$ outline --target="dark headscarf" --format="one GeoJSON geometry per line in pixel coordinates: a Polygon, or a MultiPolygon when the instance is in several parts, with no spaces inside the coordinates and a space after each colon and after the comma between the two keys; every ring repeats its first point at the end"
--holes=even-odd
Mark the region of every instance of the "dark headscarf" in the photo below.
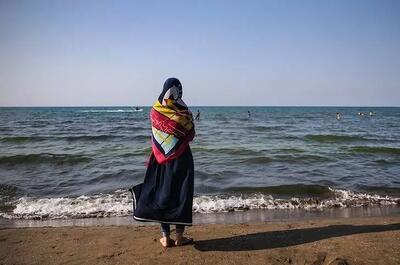
{"type": "Polygon", "coordinates": [[[163,87],[163,91],[161,93],[158,99],[159,103],[165,106],[166,104],[165,100],[172,100],[174,103],[175,106],[176,104],[178,108],[183,109],[187,108],[186,104],[183,102],[182,97],[182,85],[180,81],[176,78],[168,78],[165,82],[163,87]]]}

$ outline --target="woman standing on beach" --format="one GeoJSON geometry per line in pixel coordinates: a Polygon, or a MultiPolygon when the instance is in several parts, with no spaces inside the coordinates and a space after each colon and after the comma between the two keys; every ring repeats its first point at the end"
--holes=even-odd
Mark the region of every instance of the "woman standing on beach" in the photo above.
{"type": "Polygon", "coordinates": [[[192,226],[192,212],[194,177],[194,166],[192,154],[188,143],[194,138],[195,132],[192,114],[182,99],[182,86],[179,80],[175,78],[170,78],[165,81],[162,92],[151,110],[150,115],[152,127],[152,153],[149,160],[144,182],[132,188],[134,200],[134,219],[138,221],[144,221],[157,222],[161,223],[161,229],[163,237],[159,240],[164,247],[169,247],[173,245],[179,246],[191,243],[194,240],[183,236],[185,226],[192,226]],[[176,239],[174,242],[170,237],[170,224],[176,225],[176,239]]]}

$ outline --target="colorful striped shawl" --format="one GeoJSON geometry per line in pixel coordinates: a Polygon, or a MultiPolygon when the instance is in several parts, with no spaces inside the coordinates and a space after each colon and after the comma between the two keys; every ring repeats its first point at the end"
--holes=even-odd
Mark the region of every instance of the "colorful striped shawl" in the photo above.
{"type": "Polygon", "coordinates": [[[187,108],[179,110],[174,104],[174,100],[168,100],[166,106],[162,105],[158,100],[153,106],[150,115],[152,126],[152,151],[158,163],[163,164],[177,158],[184,153],[188,147],[190,142],[194,137],[195,132],[193,120],[191,112],[187,108]]]}

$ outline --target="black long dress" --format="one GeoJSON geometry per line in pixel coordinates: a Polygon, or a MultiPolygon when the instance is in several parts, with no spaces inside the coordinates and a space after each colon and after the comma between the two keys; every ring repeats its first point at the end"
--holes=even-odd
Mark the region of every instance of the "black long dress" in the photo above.
{"type": "Polygon", "coordinates": [[[134,201],[134,219],[138,221],[145,221],[174,224],[192,225],[192,210],[194,182],[194,166],[193,159],[190,147],[178,158],[170,161],[164,164],[159,164],[153,154],[151,155],[145,177],[144,183],[134,186],[131,190],[134,201]]]}

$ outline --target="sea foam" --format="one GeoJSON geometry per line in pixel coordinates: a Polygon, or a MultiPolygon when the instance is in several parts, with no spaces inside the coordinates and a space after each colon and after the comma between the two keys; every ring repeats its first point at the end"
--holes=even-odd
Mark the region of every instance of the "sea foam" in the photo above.
{"type": "MultiPolygon", "coordinates": [[[[351,207],[400,205],[400,198],[396,198],[362,193],[358,193],[347,190],[331,189],[333,195],[330,199],[302,198],[278,199],[266,194],[257,193],[253,194],[231,195],[203,195],[195,197],[193,203],[193,213],[212,213],[258,209],[276,210],[285,209],[299,209],[310,210],[317,209],[351,207]]],[[[46,219],[79,218],[87,218],[117,216],[127,216],[132,214],[132,198],[129,192],[124,190],[118,190],[110,194],[101,194],[89,196],[81,196],[73,198],[41,198],[21,197],[15,201],[15,207],[12,212],[0,213],[0,217],[11,219],[46,219]]]]}

